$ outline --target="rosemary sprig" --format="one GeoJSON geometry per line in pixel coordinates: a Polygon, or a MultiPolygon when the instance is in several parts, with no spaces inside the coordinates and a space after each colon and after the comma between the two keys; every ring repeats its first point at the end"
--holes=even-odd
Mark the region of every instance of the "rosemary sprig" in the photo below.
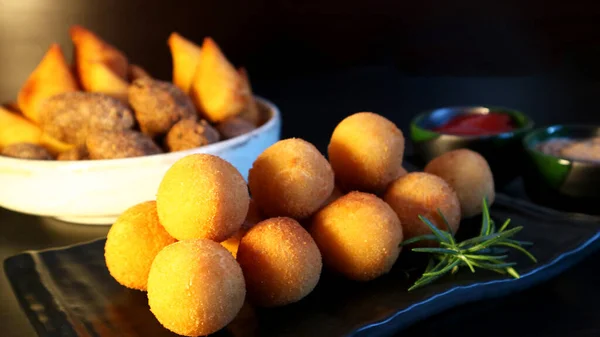
{"type": "Polygon", "coordinates": [[[430,253],[431,257],[423,274],[408,291],[422,287],[435,281],[449,273],[454,274],[462,267],[467,267],[474,273],[476,268],[489,270],[516,278],[520,277],[517,271],[513,268],[517,263],[505,261],[508,257],[507,252],[511,249],[517,250],[525,255],[535,263],[537,262],[536,258],[522,246],[532,245],[532,243],[511,239],[515,234],[522,230],[522,225],[509,229],[510,219],[506,220],[498,229],[491,218],[486,198],[484,197],[482,207],[482,220],[480,232],[478,236],[461,242],[457,242],[442,212],[438,210],[439,215],[446,224],[448,231],[440,230],[428,219],[419,214],[419,219],[431,229],[432,234],[412,238],[405,241],[400,245],[403,246],[422,241],[435,241],[439,243],[438,247],[413,248],[412,251],[422,253],[430,253]]]}

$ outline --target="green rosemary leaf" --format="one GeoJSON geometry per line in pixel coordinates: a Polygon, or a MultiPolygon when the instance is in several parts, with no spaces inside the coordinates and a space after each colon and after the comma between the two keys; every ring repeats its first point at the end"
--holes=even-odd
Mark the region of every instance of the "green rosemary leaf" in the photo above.
{"type": "Polygon", "coordinates": [[[423,274],[423,276],[434,276],[438,275],[443,274],[451,270],[454,266],[458,265],[461,261],[462,260],[455,259],[454,261],[450,263],[445,267],[438,271],[426,273],[423,274]]]}
{"type": "Polygon", "coordinates": [[[519,251],[526,255],[527,257],[535,263],[537,263],[537,258],[536,260],[535,256],[525,249],[518,245],[513,243],[507,242],[501,242],[496,244],[499,245],[510,247],[519,251]]]}
{"type": "Polygon", "coordinates": [[[446,218],[441,211],[442,210],[438,208],[437,211],[439,215],[444,223],[447,229],[447,231],[446,235],[448,238],[450,244],[455,244],[454,235],[454,234],[451,227],[450,227],[449,223],[446,218]]]}
{"type": "Polygon", "coordinates": [[[490,229],[490,225],[489,221],[490,219],[488,210],[487,199],[485,196],[482,201],[482,223],[480,232],[480,236],[485,236],[491,234],[489,233],[490,229]],[[487,217],[486,215],[487,212],[487,217]]]}
{"type": "Polygon", "coordinates": [[[510,223],[511,219],[507,219],[504,223],[499,230],[499,232],[503,232],[508,226],[510,223]]]}
{"type": "Polygon", "coordinates": [[[519,273],[513,268],[511,267],[507,268],[506,267],[506,271],[512,276],[517,279],[521,278],[520,277],[519,273]]]}
{"type": "Polygon", "coordinates": [[[437,237],[440,242],[446,242],[451,243],[447,236],[443,231],[439,229],[429,220],[421,215],[419,215],[419,219],[427,225],[431,230],[433,234],[437,237]]]}
{"type": "Polygon", "coordinates": [[[454,250],[444,248],[424,247],[420,247],[418,248],[413,248],[412,251],[415,252],[432,253],[441,254],[445,254],[456,255],[460,253],[454,250]]]}
{"type": "Polygon", "coordinates": [[[424,235],[411,238],[403,241],[400,245],[401,246],[405,246],[414,243],[422,241],[430,241],[432,240],[437,241],[437,236],[436,236],[433,234],[426,234],[428,235],[424,235]]]}
{"type": "Polygon", "coordinates": [[[494,243],[509,237],[513,235],[522,230],[522,227],[516,227],[506,231],[486,236],[487,239],[483,239],[481,242],[465,250],[468,253],[475,252],[481,249],[489,247],[494,243]]]}
{"type": "Polygon", "coordinates": [[[502,260],[507,258],[509,256],[507,255],[481,255],[465,254],[464,256],[470,259],[477,260],[482,260],[486,261],[495,260],[502,260]]]}

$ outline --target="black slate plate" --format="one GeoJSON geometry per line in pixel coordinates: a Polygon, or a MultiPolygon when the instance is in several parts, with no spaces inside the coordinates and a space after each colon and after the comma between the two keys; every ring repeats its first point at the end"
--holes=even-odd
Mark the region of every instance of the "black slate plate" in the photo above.
{"type": "MultiPolygon", "coordinates": [[[[537,243],[530,249],[540,261],[534,265],[518,254],[511,258],[519,263],[517,269],[523,277],[516,280],[483,271],[472,274],[465,270],[452,277],[444,278],[437,283],[410,293],[405,290],[415,279],[407,277],[405,270],[411,268],[410,256],[404,253],[390,274],[369,283],[353,283],[326,273],[313,293],[299,303],[279,309],[263,310],[246,305],[235,321],[216,335],[223,336],[341,336],[390,335],[415,322],[460,304],[499,296],[524,289],[558,274],[576,263],[600,247],[600,218],[562,213],[536,206],[527,202],[500,195],[492,208],[492,216],[499,221],[510,217],[513,224],[526,227],[517,238],[537,243]]],[[[40,336],[175,336],[160,326],[148,309],[145,293],[129,290],[117,284],[110,276],[104,264],[103,251],[104,239],[89,243],[60,249],[24,253],[7,259],[4,264],[5,271],[23,309],[40,336]]],[[[477,230],[477,223],[462,223],[459,234],[477,230]]],[[[420,271],[413,271],[414,277],[420,271]]]]}

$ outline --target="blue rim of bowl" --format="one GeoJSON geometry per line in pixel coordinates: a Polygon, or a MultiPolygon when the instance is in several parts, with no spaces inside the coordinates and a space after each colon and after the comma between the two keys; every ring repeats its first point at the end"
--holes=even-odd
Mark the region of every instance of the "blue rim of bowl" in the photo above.
{"type": "Polygon", "coordinates": [[[431,138],[441,136],[457,139],[473,140],[478,139],[505,138],[509,138],[516,135],[530,131],[535,126],[533,120],[526,114],[519,110],[514,109],[501,106],[481,105],[473,105],[471,106],[454,106],[442,107],[430,110],[427,110],[416,115],[412,120],[410,126],[412,133],[413,129],[417,129],[421,132],[430,133],[431,138]],[[483,114],[487,114],[491,112],[495,112],[504,113],[512,115],[518,115],[524,117],[524,125],[507,132],[483,135],[458,135],[438,132],[420,126],[419,123],[425,118],[437,111],[445,109],[458,110],[477,109],[482,108],[489,110],[483,114]]]}
{"type": "Polygon", "coordinates": [[[271,114],[270,119],[254,130],[236,137],[199,147],[182,151],[162,153],[144,156],[114,159],[90,160],[67,161],[47,160],[39,160],[23,159],[0,156],[0,162],[11,164],[26,165],[30,164],[34,166],[58,169],[68,168],[68,170],[88,167],[93,164],[95,168],[106,168],[115,166],[119,166],[137,161],[140,165],[144,165],[142,161],[151,161],[157,158],[169,156],[169,155],[182,157],[187,155],[196,153],[200,149],[210,152],[212,150],[219,150],[227,148],[232,148],[241,145],[251,139],[267,130],[277,126],[277,124],[281,124],[281,113],[277,105],[270,101],[259,96],[254,96],[256,100],[265,106],[271,114]]]}

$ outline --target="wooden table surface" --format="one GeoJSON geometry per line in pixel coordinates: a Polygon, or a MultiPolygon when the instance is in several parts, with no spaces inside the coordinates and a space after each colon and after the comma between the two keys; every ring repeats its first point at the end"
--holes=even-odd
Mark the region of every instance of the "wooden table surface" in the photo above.
{"type": "MultiPolygon", "coordinates": [[[[67,32],[71,24],[81,24],[95,31],[127,53],[130,59],[144,66],[157,78],[170,79],[170,59],[166,39],[172,30],[199,41],[206,35],[213,36],[233,62],[249,68],[255,92],[277,103],[283,112],[283,137],[300,137],[312,142],[323,151],[335,124],[348,114],[359,111],[375,111],[392,119],[406,132],[411,117],[421,110],[448,105],[489,104],[509,106],[527,112],[538,124],[571,123],[600,124],[597,101],[600,96],[600,84],[594,79],[596,62],[589,62],[598,52],[592,46],[600,31],[589,23],[596,21],[595,12],[578,6],[549,9],[542,13],[524,7],[515,13],[517,2],[491,2],[485,6],[468,1],[472,6],[459,11],[456,6],[436,7],[420,1],[414,9],[404,5],[394,6],[382,1],[368,1],[369,6],[352,3],[305,1],[301,6],[285,0],[198,2],[40,0],[0,0],[0,101],[13,100],[22,83],[52,41],[61,43],[68,56],[72,51],[67,32]],[[527,24],[527,16],[538,19],[538,25],[527,24]],[[487,21],[480,15],[496,13],[487,21]]],[[[466,336],[561,336],[579,337],[600,335],[600,309],[593,300],[600,297],[600,277],[595,271],[599,252],[559,277],[532,289],[497,300],[463,306],[432,318],[401,333],[405,336],[461,335],[466,336]],[[497,325],[498,320],[511,323],[497,325]]],[[[105,236],[108,227],[72,225],[53,220],[28,216],[0,209],[0,259],[27,250],[62,246],[105,236]]],[[[3,337],[31,337],[35,333],[19,308],[3,273],[0,277],[0,325],[3,337]]]]}

